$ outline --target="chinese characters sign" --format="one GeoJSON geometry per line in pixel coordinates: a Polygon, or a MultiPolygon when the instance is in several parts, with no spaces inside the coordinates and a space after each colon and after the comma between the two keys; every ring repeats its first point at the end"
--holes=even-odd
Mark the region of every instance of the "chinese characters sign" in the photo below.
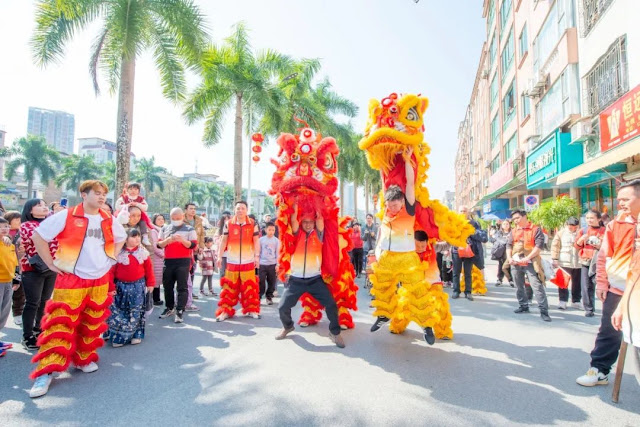
{"type": "Polygon", "coordinates": [[[637,86],[622,97],[611,106],[599,115],[600,125],[600,139],[601,151],[604,152],[622,144],[640,134],[640,86],[637,86]]]}

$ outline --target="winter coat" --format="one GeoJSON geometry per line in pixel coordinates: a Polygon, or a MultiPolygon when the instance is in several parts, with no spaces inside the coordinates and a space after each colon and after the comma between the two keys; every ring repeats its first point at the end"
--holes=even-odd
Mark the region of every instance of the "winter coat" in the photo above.
{"type": "Polygon", "coordinates": [[[579,258],[579,252],[575,245],[578,234],[578,230],[572,233],[566,226],[558,232],[554,238],[551,245],[551,256],[553,260],[557,260],[561,267],[576,269],[582,267],[579,258]]]}

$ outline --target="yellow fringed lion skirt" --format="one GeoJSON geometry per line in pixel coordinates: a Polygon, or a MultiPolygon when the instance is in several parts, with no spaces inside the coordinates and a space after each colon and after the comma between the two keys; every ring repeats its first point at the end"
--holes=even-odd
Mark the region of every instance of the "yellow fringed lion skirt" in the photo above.
{"type": "Polygon", "coordinates": [[[415,252],[407,252],[403,253],[384,251],[377,262],[373,264],[373,274],[371,275],[372,293],[375,298],[372,305],[375,307],[374,316],[383,316],[391,319],[389,330],[394,333],[402,333],[412,320],[422,328],[433,327],[436,338],[453,338],[453,332],[451,328],[452,317],[449,309],[448,296],[442,289],[441,285],[430,283],[425,277],[426,267],[415,252]]]}

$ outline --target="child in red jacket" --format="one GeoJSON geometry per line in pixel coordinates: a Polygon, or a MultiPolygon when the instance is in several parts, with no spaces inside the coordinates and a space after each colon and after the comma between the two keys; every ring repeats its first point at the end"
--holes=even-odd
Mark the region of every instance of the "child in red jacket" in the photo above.
{"type": "Polygon", "coordinates": [[[117,264],[113,267],[113,272],[116,291],[111,309],[111,314],[108,320],[109,332],[113,347],[121,347],[126,343],[137,344],[141,343],[145,333],[145,298],[147,293],[152,292],[155,285],[155,280],[152,263],[148,252],[141,244],[141,235],[138,229],[129,229],[125,245],[117,258],[117,264]]]}

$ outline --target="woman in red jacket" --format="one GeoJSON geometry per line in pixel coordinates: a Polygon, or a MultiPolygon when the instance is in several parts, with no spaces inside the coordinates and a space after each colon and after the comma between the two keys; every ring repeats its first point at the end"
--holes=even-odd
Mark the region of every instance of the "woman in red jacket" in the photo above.
{"type": "Polygon", "coordinates": [[[146,293],[152,292],[155,285],[155,280],[152,264],[149,253],[141,244],[141,232],[137,229],[133,228],[128,231],[126,243],[117,258],[117,263],[113,269],[116,292],[111,308],[111,314],[108,320],[109,332],[113,347],[121,347],[126,343],[137,344],[141,343],[145,333],[145,301],[146,293]]]}
{"type": "Polygon", "coordinates": [[[361,228],[360,224],[356,222],[353,226],[352,236],[351,236],[353,244],[353,249],[351,253],[351,261],[355,270],[358,278],[362,272],[363,266],[363,255],[364,257],[363,249],[364,243],[361,236],[361,228]]]}
{"type": "Polygon", "coordinates": [[[605,227],[601,226],[601,213],[595,210],[589,210],[585,216],[587,223],[587,229],[580,229],[576,237],[575,247],[579,250],[579,261],[581,265],[581,287],[582,299],[586,317],[593,317],[595,309],[595,287],[596,289],[595,277],[589,274],[590,267],[595,254],[599,250],[604,237],[605,227]]]}

